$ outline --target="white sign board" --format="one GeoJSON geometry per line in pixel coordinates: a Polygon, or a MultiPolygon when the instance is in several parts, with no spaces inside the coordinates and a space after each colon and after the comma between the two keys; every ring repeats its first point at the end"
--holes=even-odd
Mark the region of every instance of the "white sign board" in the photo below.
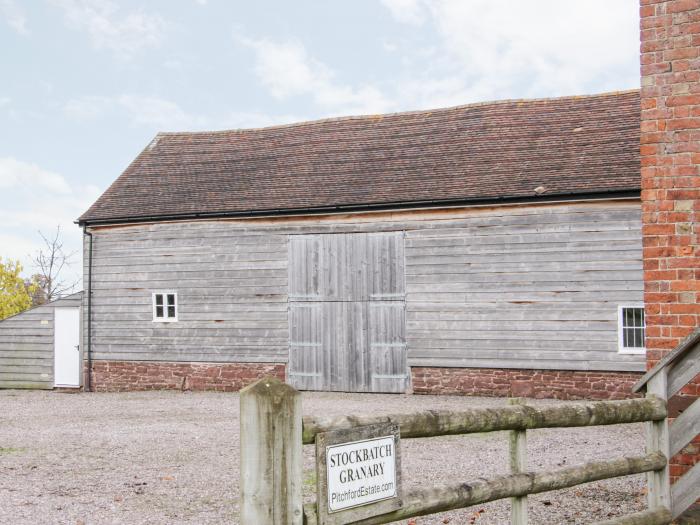
{"type": "Polygon", "coordinates": [[[393,435],[326,447],[328,510],[334,512],[394,497],[397,495],[396,469],[396,454],[395,439],[393,435]]]}
{"type": "Polygon", "coordinates": [[[400,443],[399,426],[393,423],[382,423],[373,425],[358,427],[316,434],[316,447],[318,495],[318,521],[320,525],[340,525],[391,512],[402,507],[401,493],[400,443]]]}

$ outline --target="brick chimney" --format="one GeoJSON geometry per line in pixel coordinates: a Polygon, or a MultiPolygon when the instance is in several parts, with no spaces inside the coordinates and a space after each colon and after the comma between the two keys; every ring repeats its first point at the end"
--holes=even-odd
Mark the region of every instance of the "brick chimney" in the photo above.
{"type": "MultiPolygon", "coordinates": [[[[643,226],[643,248],[645,291],[647,365],[651,367],[700,324],[700,177],[700,0],[641,0],[641,169],[643,226]]],[[[700,442],[696,442],[675,458],[671,466],[671,474],[674,479],[700,459],[700,442]]],[[[685,390],[683,394],[697,396],[700,392],[700,384],[696,383],[685,390]]]]}

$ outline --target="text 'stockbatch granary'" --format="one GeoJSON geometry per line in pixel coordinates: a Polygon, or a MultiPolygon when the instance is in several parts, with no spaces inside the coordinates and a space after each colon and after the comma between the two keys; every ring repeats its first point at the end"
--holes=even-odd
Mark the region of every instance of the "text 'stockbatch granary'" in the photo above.
{"type": "Polygon", "coordinates": [[[91,293],[85,295],[84,347],[92,389],[208,388],[235,389],[266,373],[282,377],[299,389],[368,392],[420,392],[612,398],[626,396],[645,367],[640,184],[640,95],[634,91],[581,97],[489,103],[430,111],[334,119],[254,130],[159,134],[78,222],[86,228],[85,275],[91,293]]]}

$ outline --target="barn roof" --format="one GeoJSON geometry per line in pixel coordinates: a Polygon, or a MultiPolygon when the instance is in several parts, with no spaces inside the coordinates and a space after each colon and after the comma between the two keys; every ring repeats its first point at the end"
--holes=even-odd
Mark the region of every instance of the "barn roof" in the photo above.
{"type": "Polygon", "coordinates": [[[78,221],[87,224],[166,218],[313,212],[390,207],[521,200],[640,191],[640,100],[638,90],[585,96],[483,103],[437,110],[330,119],[257,129],[208,132],[160,133],[78,221]]]}

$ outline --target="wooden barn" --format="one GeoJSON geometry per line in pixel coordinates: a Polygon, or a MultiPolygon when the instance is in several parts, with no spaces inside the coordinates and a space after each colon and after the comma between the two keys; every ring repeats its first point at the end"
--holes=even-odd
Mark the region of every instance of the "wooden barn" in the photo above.
{"type": "Polygon", "coordinates": [[[399,392],[613,398],[626,396],[645,367],[640,183],[640,99],[638,90],[581,97],[496,102],[429,111],[332,119],[251,130],[159,134],[78,221],[85,230],[83,324],[83,356],[90,371],[84,386],[98,390],[169,388],[235,390],[266,373],[280,376],[299,389],[362,392],[399,392]]]}

